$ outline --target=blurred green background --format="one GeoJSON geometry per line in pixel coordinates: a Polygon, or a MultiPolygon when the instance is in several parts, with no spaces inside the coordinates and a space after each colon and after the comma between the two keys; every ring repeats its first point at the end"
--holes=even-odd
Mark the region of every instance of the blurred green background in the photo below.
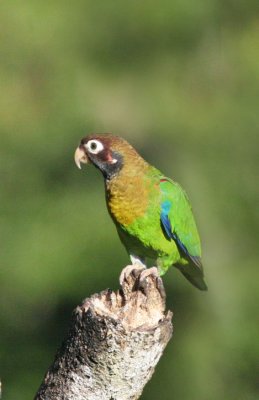
{"type": "Polygon", "coordinates": [[[174,336],[158,366],[152,380],[145,389],[141,399],[226,400],[254,400],[259,398],[259,288],[258,247],[259,91],[259,4],[257,0],[143,1],[27,1],[14,0],[0,4],[0,51],[1,253],[0,284],[1,375],[5,400],[28,399],[33,397],[66,332],[73,309],[83,298],[108,287],[117,289],[119,270],[129,262],[106,210],[102,179],[96,170],[90,167],[80,172],[74,165],[73,153],[81,137],[91,132],[113,132],[129,140],[148,161],[182,184],[191,199],[203,242],[203,259],[209,291],[203,294],[191,286],[174,268],[165,277],[168,307],[174,311],[174,336]]]}

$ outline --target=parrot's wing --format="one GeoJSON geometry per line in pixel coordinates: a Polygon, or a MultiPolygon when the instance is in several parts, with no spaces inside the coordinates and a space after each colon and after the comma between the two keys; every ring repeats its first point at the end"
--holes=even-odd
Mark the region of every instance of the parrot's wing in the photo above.
{"type": "Polygon", "coordinates": [[[176,243],[181,254],[188,259],[202,271],[201,254],[201,249],[200,240],[190,203],[186,194],[179,184],[167,178],[160,178],[161,202],[161,213],[160,217],[165,236],[169,239],[173,239],[176,243]]]}

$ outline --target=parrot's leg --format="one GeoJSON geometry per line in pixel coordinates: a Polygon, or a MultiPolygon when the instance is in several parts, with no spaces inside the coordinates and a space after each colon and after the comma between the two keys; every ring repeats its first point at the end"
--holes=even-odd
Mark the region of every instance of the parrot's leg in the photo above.
{"type": "Polygon", "coordinates": [[[146,268],[145,259],[146,258],[141,258],[132,254],[130,254],[130,258],[132,263],[132,265],[137,264],[139,264],[142,268],[146,268]]]}
{"type": "Polygon", "coordinates": [[[123,281],[127,279],[132,272],[133,270],[137,270],[141,271],[144,269],[146,269],[146,265],[144,263],[145,260],[133,255],[130,255],[130,257],[132,264],[125,267],[122,271],[119,279],[120,285],[122,285],[123,281]]]}

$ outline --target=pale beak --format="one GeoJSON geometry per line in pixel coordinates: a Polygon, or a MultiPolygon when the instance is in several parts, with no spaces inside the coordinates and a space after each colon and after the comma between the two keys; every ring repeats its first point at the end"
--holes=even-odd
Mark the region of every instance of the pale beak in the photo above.
{"type": "Polygon", "coordinates": [[[86,164],[87,164],[89,160],[88,159],[87,155],[85,154],[84,150],[79,147],[78,147],[75,152],[74,157],[75,162],[78,168],[81,169],[81,163],[86,164]]]}

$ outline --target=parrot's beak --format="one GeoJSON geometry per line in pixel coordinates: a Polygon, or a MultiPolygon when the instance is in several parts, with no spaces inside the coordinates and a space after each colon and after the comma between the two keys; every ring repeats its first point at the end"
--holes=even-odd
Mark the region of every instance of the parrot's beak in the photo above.
{"type": "Polygon", "coordinates": [[[90,161],[89,160],[83,149],[79,146],[76,150],[74,155],[74,159],[76,164],[79,169],[81,169],[81,163],[86,164],[90,161]]]}

